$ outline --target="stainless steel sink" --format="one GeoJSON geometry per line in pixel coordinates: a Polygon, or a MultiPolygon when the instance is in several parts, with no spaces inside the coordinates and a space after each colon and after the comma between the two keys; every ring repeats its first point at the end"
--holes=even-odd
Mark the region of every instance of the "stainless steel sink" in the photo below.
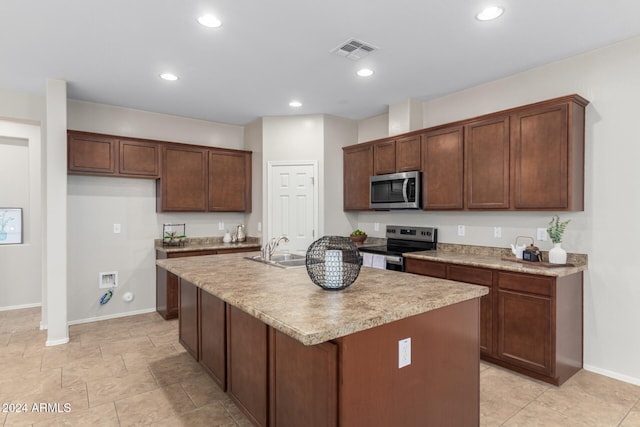
{"type": "Polygon", "coordinates": [[[246,259],[264,263],[269,265],[273,265],[282,268],[296,268],[305,266],[306,256],[295,254],[286,253],[282,254],[277,254],[273,255],[269,261],[265,260],[261,255],[258,255],[250,257],[246,257],[246,259]]]}

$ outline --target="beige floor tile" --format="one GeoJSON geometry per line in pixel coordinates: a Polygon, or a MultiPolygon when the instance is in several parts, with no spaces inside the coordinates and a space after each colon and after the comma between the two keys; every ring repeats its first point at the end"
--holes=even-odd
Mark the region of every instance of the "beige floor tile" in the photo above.
{"type": "Polygon", "coordinates": [[[155,348],[147,336],[141,336],[139,337],[132,337],[121,339],[120,340],[106,343],[101,343],[100,346],[103,357],[118,355],[134,351],[144,351],[146,350],[151,351],[155,348]]]}
{"type": "Polygon", "coordinates": [[[503,424],[506,427],[584,427],[585,425],[582,421],[573,419],[558,412],[552,411],[537,402],[532,402],[503,424]]]}
{"type": "Polygon", "coordinates": [[[185,413],[174,416],[158,422],[153,423],[155,427],[234,427],[237,425],[234,420],[224,406],[219,403],[213,402],[206,405],[185,413]]]}
{"type": "Polygon", "coordinates": [[[86,359],[95,360],[101,358],[102,354],[98,345],[88,346],[83,346],[78,342],[71,342],[67,344],[51,347],[47,347],[42,355],[42,369],[62,367],[82,361],[86,359]]]}
{"type": "Polygon", "coordinates": [[[150,391],[158,388],[158,385],[149,371],[145,369],[144,371],[129,373],[125,376],[119,377],[110,377],[91,380],[87,381],[87,385],[89,400],[89,406],[92,407],[109,402],[134,396],[138,394],[150,391]]]}
{"type": "Polygon", "coordinates": [[[24,401],[25,397],[40,393],[46,393],[61,389],[61,368],[42,371],[38,370],[23,372],[25,371],[9,371],[6,376],[1,374],[2,382],[0,382],[0,402],[9,402],[24,401]],[[9,378],[9,372],[12,374],[9,378]]]}
{"type": "Polygon", "coordinates": [[[619,427],[640,427],[640,403],[638,403],[626,416],[621,423],[619,427]]]}
{"type": "Polygon", "coordinates": [[[195,406],[179,384],[170,385],[170,386],[139,394],[129,398],[118,400],[115,402],[119,420],[121,426],[131,426],[146,425],[193,410],[195,406]]]}
{"type": "Polygon", "coordinates": [[[187,380],[192,377],[199,377],[206,374],[203,372],[202,368],[195,359],[185,352],[160,359],[150,363],[149,367],[153,375],[160,386],[165,386],[182,382],[187,380]]]}
{"type": "Polygon", "coordinates": [[[517,407],[522,408],[530,402],[535,399],[548,389],[550,385],[516,374],[501,368],[492,366],[491,368],[483,370],[480,375],[481,402],[484,401],[498,403],[508,403],[517,407]]]}
{"type": "Polygon", "coordinates": [[[124,353],[121,355],[124,361],[126,368],[130,371],[149,367],[153,362],[183,353],[178,351],[174,345],[170,344],[165,344],[146,349],[139,349],[124,353]]]}
{"type": "Polygon", "coordinates": [[[88,426],[97,427],[119,427],[120,425],[114,403],[111,402],[91,408],[79,410],[73,409],[68,413],[60,414],[54,418],[45,421],[33,423],[33,427],[59,427],[63,426],[68,427],[88,426]]]}
{"type": "Polygon", "coordinates": [[[51,389],[44,391],[26,395],[18,400],[26,404],[28,409],[27,413],[15,414],[9,414],[6,425],[19,425],[36,423],[51,420],[63,414],[67,411],[79,411],[87,408],[88,404],[86,386],[83,384],[72,387],[66,387],[55,389],[51,389]]]}
{"type": "Polygon", "coordinates": [[[111,377],[122,377],[128,374],[128,372],[121,356],[113,356],[105,358],[99,357],[84,358],[79,360],[74,363],[66,365],[62,369],[62,387],[80,383],[85,383],[89,381],[111,377]]]}
{"type": "Polygon", "coordinates": [[[223,392],[221,388],[207,375],[202,375],[183,379],[181,382],[182,387],[197,407],[205,406],[213,402],[223,402],[226,404],[230,403],[230,399],[227,394],[223,392]]]}
{"type": "Polygon", "coordinates": [[[490,400],[481,393],[480,406],[480,426],[485,427],[495,427],[502,426],[504,422],[513,416],[523,408],[520,406],[502,399],[496,400],[490,400]]]}

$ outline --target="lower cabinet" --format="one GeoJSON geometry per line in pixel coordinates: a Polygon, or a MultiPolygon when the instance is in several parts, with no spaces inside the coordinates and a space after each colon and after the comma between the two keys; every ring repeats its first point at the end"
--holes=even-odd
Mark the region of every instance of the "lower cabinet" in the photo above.
{"type": "Polygon", "coordinates": [[[200,328],[199,335],[200,363],[209,374],[222,389],[226,391],[226,304],[220,299],[199,288],[199,324],[200,328]]]}
{"type": "Polygon", "coordinates": [[[227,368],[228,392],[233,401],[242,409],[255,426],[268,426],[268,326],[252,316],[228,304],[227,309],[227,368]]]}
{"type": "Polygon", "coordinates": [[[490,287],[490,293],[481,299],[480,316],[480,346],[482,359],[552,384],[560,385],[582,368],[583,332],[583,276],[581,272],[562,277],[544,276],[465,266],[440,262],[406,258],[406,272],[443,278],[490,287]]]}
{"type": "Polygon", "coordinates": [[[197,360],[199,360],[199,330],[198,326],[199,320],[198,312],[199,300],[198,296],[199,292],[198,288],[194,284],[180,278],[179,283],[179,341],[188,352],[197,360]]]}

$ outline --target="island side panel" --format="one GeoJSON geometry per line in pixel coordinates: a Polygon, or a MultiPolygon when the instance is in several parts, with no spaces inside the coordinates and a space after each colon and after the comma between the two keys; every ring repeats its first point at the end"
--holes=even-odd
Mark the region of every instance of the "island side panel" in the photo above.
{"type": "Polygon", "coordinates": [[[479,425],[479,334],[480,299],[469,300],[334,340],[339,346],[339,425],[353,427],[379,425],[396,425],[405,427],[433,425],[470,426],[479,425]],[[398,369],[398,341],[411,337],[411,365],[398,369]]]}

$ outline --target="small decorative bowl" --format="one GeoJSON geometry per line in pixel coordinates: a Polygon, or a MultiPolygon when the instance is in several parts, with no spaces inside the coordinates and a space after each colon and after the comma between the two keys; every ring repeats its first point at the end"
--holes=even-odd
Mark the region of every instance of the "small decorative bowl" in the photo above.
{"type": "Polygon", "coordinates": [[[363,235],[350,235],[349,238],[356,244],[360,244],[364,243],[367,238],[367,235],[365,234],[363,235]]]}

